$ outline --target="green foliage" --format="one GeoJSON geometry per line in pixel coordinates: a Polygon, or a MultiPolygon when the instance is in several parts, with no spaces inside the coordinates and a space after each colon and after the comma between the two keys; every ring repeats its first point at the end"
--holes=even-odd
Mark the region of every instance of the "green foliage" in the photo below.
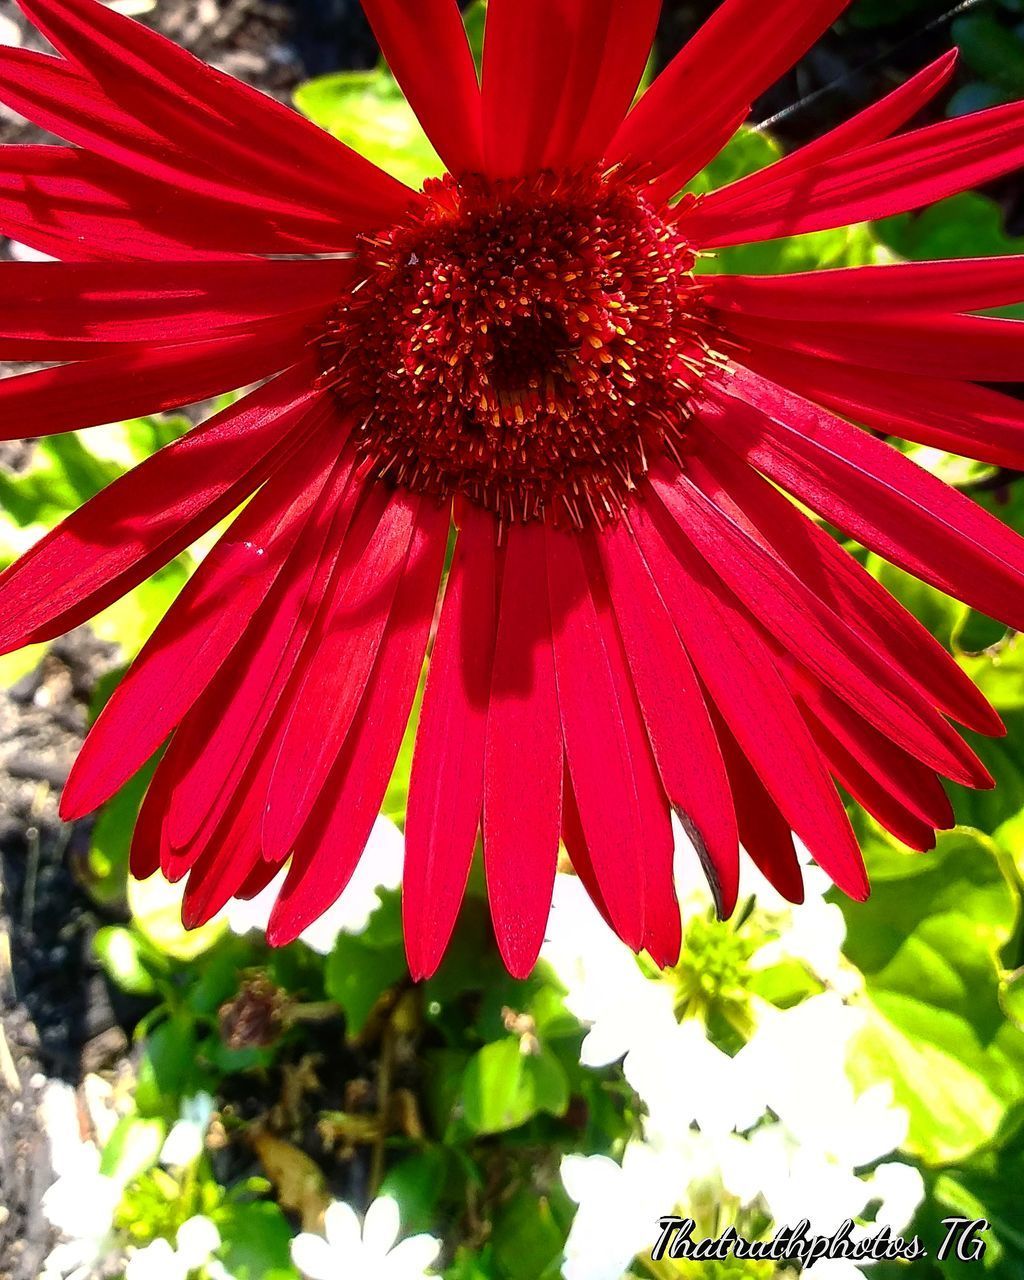
{"type": "Polygon", "coordinates": [[[857,1061],[864,1079],[889,1079],[912,1121],[907,1149],[930,1163],[943,1163],[967,1155],[985,1143],[1024,1089],[1024,1033],[1006,1019],[1000,1003],[1001,953],[1017,925],[1018,901],[994,843],[966,829],[941,835],[935,852],[912,857],[865,823],[863,845],[873,888],[868,904],[841,903],[847,920],[846,955],[864,975],[869,1001],[869,1018],[857,1061]]]}

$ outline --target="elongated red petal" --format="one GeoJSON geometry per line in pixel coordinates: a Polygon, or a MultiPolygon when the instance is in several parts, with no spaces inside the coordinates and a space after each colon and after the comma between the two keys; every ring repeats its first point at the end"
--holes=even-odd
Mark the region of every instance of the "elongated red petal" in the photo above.
{"type": "Polygon", "coordinates": [[[384,636],[417,529],[427,518],[429,503],[404,491],[389,492],[380,485],[370,487],[346,541],[312,641],[313,651],[291,696],[291,718],[283,736],[263,827],[263,845],[268,858],[285,857],[310,815],[352,725],[384,636]]]}
{"type": "Polygon", "coordinates": [[[567,760],[586,842],[602,894],[618,933],[632,949],[641,950],[646,933],[643,833],[644,829],[634,761],[620,697],[587,570],[573,532],[546,529],[549,598],[551,610],[558,703],[567,760]]]}
{"type": "Polygon", "coordinates": [[[187,263],[5,263],[0,266],[0,355],[6,355],[12,344],[37,343],[55,352],[41,359],[69,359],[117,344],[191,342],[199,332],[208,337],[247,329],[280,316],[324,315],[331,309],[352,274],[348,261],[284,262],[241,262],[187,263]]]}
{"type": "Polygon", "coordinates": [[[481,172],[484,167],[481,127],[480,92],[474,63],[457,0],[421,0],[413,7],[404,0],[364,0],[363,6],[385,58],[434,147],[451,172],[481,172]]]}
{"type": "Polygon", "coordinates": [[[597,540],[634,683],[666,792],[700,854],[723,915],[730,915],[735,905],[739,874],[737,826],[728,781],[716,736],[692,664],[628,528],[620,522],[603,531],[597,540]]]}
{"type": "MultiPolygon", "coordinates": [[[[307,342],[308,319],[284,318],[256,328],[252,332],[204,340],[121,350],[112,355],[75,362],[0,380],[0,439],[51,435],[158,412],[194,403],[272,375],[301,357],[307,342]]],[[[320,372],[311,362],[303,362],[306,391],[320,372]]]]}
{"type": "Polygon", "coordinates": [[[161,868],[162,828],[171,778],[162,761],[157,766],[143,800],[132,836],[129,853],[129,872],[135,879],[147,880],[161,868]]]}
{"type": "Polygon", "coordinates": [[[851,152],[889,137],[910,120],[949,82],[957,62],[958,50],[952,49],[888,95],[822,136],[791,152],[774,163],[721,189],[734,201],[750,201],[775,184],[826,160],[851,152]]]}
{"type": "Polygon", "coordinates": [[[692,426],[703,465],[709,468],[735,508],[756,528],[767,545],[785,547],[784,561],[848,627],[854,627],[894,665],[922,696],[965,725],[983,733],[999,735],[1006,732],[998,716],[968,676],[941,644],[818,524],[805,518],[793,503],[733,453],[697,421],[692,426]]]}
{"type": "Polygon", "coordinates": [[[285,698],[290,680],[298,668],[331,581],[363,486],[353,474],[356,459],[351,448],[343,450],[323,495],[278,584],[233,653],[176,734],[174,745],[184,739],[186,761],[167,810],[168,843],[175,849],[185,849],[210,836],[225,816],[230,799],[243,785],[243,776],[264,756],[275,761],[290,705],[285,698]]]}
{"type": "Polygon", "coordinates": [[[1019,399],[985,387],[939,378],[911,378],[885,371],[845,365],[759,344],[746,349],[743,363],[749,368],[803,396],[877,431],[1010,469],[1024,469],[1024,404],[1019,399]]]}
{"type": "Polygon", "coordinates": [[[483,68],[483,106],[484,138],[489,172],[496,176],[516,176],[544,166],[557,167],[598,158],[627,110],[639,83],[653,39],[659,5],[652,0],[493,0],[488,9],[483,68]]]}
{"type": "Polygon", "coordinates": [[[180,189],[169,201],[166,186],[81,149],[64,146],[0,146],[0,231],[64,261],[147,260],[183,262],[212,256],[240,258],[243,253],[284,253],[327,252],[350,247],[354,234],[328,222],[315,234],[294,234],[250,207],[224,206],[180,189]]]}
{"type": "Polygon", "coordinates": [[[550,124],[550,136],[544,152],[544,165],[557,167],[577,165],[600,158],[627,113],[642,78],[655,35],[661,0],[565,0],[562,5],[567,41],[562,72],[561,94],[550,124]]]}
{"type": "Polygon", "coordinates": [[[430,977],[437,968],[451,936],[467,882],[483,804],[484,746],[497,620],[497,569],[494,519],[475,504],[466,504],[430,664],[412,764],[406,825],[406,854],[403,881],[403,914],[410,971],[415,979],[430,977]]]}
{"type": "Polygon", "coordinates": [[[280,194],[258,190],[241,175],[248,173],[248,167],[235,174],[222,174],[208,167],[204,160],[189,155],[143,125],[132,112],[112,103],[87,75],[64,60],[24,50],[0,49],[0,100],[40,127],[141,175],[180,187],[228,210],[257,208],[262,215],[273,215],[297,229],[326,227],[328,215],[280,194]]]}
{"type": "Polygon", "coordinates": [[[932,377],[971,381],[1012,382],[1024,380],[1024,322],[991,317],[926,313],[901,316],[881,313],[868,323],[855,321],[788,321],[782,326],[776,320],[750,314],[730,314],[727,321],[730,335],[745,344],[770,345],[846,365],[866,366],[917,377],[932,377]]]}
{"type": "Polygon", "coordinates": [[[846,7],[847,0],[779,0],[768,7],[759,0],[725,0],[649,89],[629,115],[615,137],[609,151],[609,159],[648,162],[659,171],[688,165],[691,177],[708,161],[707,140],[779,79],[846,7]]]}
{"type": "Polygon", "coordinates": [[[674,884],[674,838],[667,799],[657,768],[621,637],[595,546],[585,545],[585,563],[601,637],[621,712],[626,745],[632,769],[642,830],[640,838],[643,883],[644,925],[643,946],[661,968],[677,964],[681,948],[681,917],[674,884]]]}
{"type": "Polygon", "coordinates": [[[864,809],[879,821],[882,826],[909,847],[921,852],[933,849],[937,840],[934,828],[913,815],[898,801],[889,788],[842,744],[817,722],[811,714],[804,712],[813,737],[823,753],[835,778],[864,809]]]}
{"type": "Polygon", "coordinates": [[[708,278],[706,298],[711,304],[727,312],[800,322],[874,321],[894,313],[903,318],[914,318],[914,312],[962,312],[987,309],[1019,302],[1024,296],[1024,263],[1018,255],[920,262],[814,271],[772,276],[722,276],[708,278]]]}
{"type": "Polygon", "coordinates": [[[832,738],[906,810],[920,823],[932,828],[944,829],[954,825],[955,819],[951,803],[936,775],[912,758],[896,743],[867,724],[837,697],[804,672],[792,668],[787,674],[801,703],[817,724],[832,738]]]}
{"type": "Polygon", "coordinates": [[[310,367],[301,365],[163,449],[107,487],[50,532],[0,576],[0,647],[6,652],[34,641],[50,639],[89,618],[161,567],[239,505],[278,466],[293,443],[291,437],[320,393],[311,387],[310,367]]]}
{"type": "MultiPolygon", "coordinates": [[[[86,739],[60,799],[65,821],[80,817],[101,805],[150,758],[202,692],[231,651],[276,580],[333,470],[338,444],[335,430],[319,431],[319,439],[310,439],[262,488],[199,567],[111,697],[86,739]]],[[[318,427],[333,426],[334,406],[327,402],[315,406],[310,414],[318,427]]]]}
{"type": "Polygon", "coordinates": [[[488,895],[498,945],[507,967],[514,977],[526,977],[537,959],[550,909],[561,825],[563,755],[556,690],[549,607],[545,595],[545,544],[542,524],[512,524],[507,535],[484,750],[483,843],[488,895]]]}
{"type": "Polygon", "coordinates": [[[713,711],[713,718],[728,772],[729,781],[734,798],[743,848],[771,885],[790,903],[801,904],[805,896],[802,870],[794,847],[792,830],[721,715],[713,711]]]}
{"type": "Polygon", "coordinates": [[[713,699],[789,825],[801,837],[821,866],[849,896],[863,898],[869,890],[862,860],[840,800],[790,694],[775,669],[771,653],[733,597],[695,551],[677,534],[670,548],[646,502],[636,502],[629,519],[685,644],[713,699]]]}
{"type": "Polygon", "coordinates": [[[1024,104],[1016,103],[947,121],[868,146],[799,171],[747,201],[741,193],[731,197],[729,187],[706,197],[696,209],[681,211],[680,224],[697,243],[710,248],[770,239],[853,224],[911,210],[985,183],[1024,164],[1024,104]]]}
{"type": "Polygon", "coordinates": [[[398,217],[414,198],[413,193],[340,142],[257,91],[205,65],[167,39],[94,0],[18,0],[23,9],[55,46],[99,84],[102,92],[128,114],[200,162],[270,192],[287,191],[297,205],[372,225],[398,217]]]}
{"type": "Polygon", "coordinates": [[[768,477],[869,548],[935,587],[1018,629],[1024,626],[1024,541],[994,517],[884,443],[810,403],[744,370],[737,370],[727,383],[711,389],[701,418],[705,425],[768,477]]]}
{"type": "Polygon", "coordinates": [[[291,941],[338,899],[354,871],[379,812],[408,721],[420,675],[436,602],[448,536],[450,514],[447,508],[425,501],[419,509],[414,539],[373,673],[358,715],[328,784],[297,842],[292,864],[271,916],[267,936],[273,946],[291,941]]]}
{"type": "Polygon", "coordinates": [[[930,766],[967,785],[987,780],[987,772],[946,720],[867,643],[793,574],[785,564],[784,549],[776,556],[711,499],[718,486],[695,457],[688,464],[689,474],[677,474],[669,479],[657,469],[651,471],[651,483],[678,526],[709,565],[770,634],[880,731],[898,735],[908,751],[930,766]]]}

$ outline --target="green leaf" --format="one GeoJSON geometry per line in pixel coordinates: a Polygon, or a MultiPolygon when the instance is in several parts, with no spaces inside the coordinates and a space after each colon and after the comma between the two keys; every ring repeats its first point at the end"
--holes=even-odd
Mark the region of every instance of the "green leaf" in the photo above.
{"type": "Polygon", "coordinates": [[[338,938],[325,966],[325,987],[328,997],[338,1003],[345,1012],[347,1029],[350,1036],[357,1036],[364,1029],[375,1004],[382,994],[408,974],[401,940],[380,946],[375,946],[367,942],[365,936],[355,936],[342,933],[338,938]]]}
{"type": "Polygon", "coordinates": [[[959,47],[965,64],[979,75],[991,86],[1014,98],[1024,96],[1024,45],[1013,37],[1012,33],[990,13],[976,12],[955,22],[952,28],[953,42],[959,47]]]}
{"type": "Polygon", "coordinates": [[[846,956],[864,973],[870,1013],[855,1056],[855,1072],[864,1087],[881,1079],[892,1081],[897,1101],[911,1116],[907,1150],[932,1164],[957,1159],[984,1144],[1024,1089],[1024,1034],[1006,1020],[999,1003],[1000,953],[1016,926],[1018,903],[993,843],[978,832],[959,830],[941,834],[935,852],[910,856],[876,831],[863,841],[874,892],[867,904],[840,903],[847,921],[846,956]]]}
{"type": "Polygon", "coordinates": [[[159,872],[143,881],[128,878],[127,897],[135,926],[146,940],[161,953],[180,961],[193,961],[209,949],[228,930],[224,921],[213,921],[193,931],[186,930],[181,922],[181,902],[185,886],[171,884],[159,872]]]}
{"type": "Polygon", "coordinates": [[[146,1039],[138,1071],[135,1100],[140,1114],[147,1116],[162,1116],[173,1119],[177,1117],[180,1100],[197,1092],[200,1082],[196,1059],[197,1041],[195,1025],[188,1015],[178,1015],[160,1024],[146,1039]]]}
{"type": "Polygon", "coordinates": [[[144,954],[138,938],[132,931],[121,926],[106,926],[97,931],[93,941],[93,949],[105,972],[118,987],[132,995],[143,996],[155,994],[157,987],[152,974],[145,964],[144,954]]]}
{"type": "Polygon", "coordinates": [[[534,1054],[521,1052],[519,1039],[511,1036],[484,1046],[470,1061],[463,1076],[463,1103],[466,1122],[477,1134],[498,1133],[519,1127],[542,1111],[558,1117],[566,1112],[569,1099],[568,1080],[564,1069],[556,1057],[544,1050],[534,1054]]]}
{"type": "Polygon", "coordinates": [[[455,1161],[451,1151],[443,1145],[437,1144],[399,1161],[388,1171],[378,1194],[389,1196],[399,1205],[403,1229],[408,1233],[429,1233],[436,1229],[438,1218],[437,1210],[455,1161]]]}
{"type": "Polygon", "coordinates": [[[291,1263],[290,1250],[292,1232],[280,1208],[272,1202],[262,1201],[253,1203],[226,1203],[211,1214],[223,1242],[218,1254],[227,1272],[238,1280],[293,1280],[298,1274],[291,1263]]]}
{"type": "Polygon", "coordinates": [[[511,1280],[535,1280],[543,1275],[551,1264],[561,1259],[569,1230],[559,1222],[548,1196],[539,1196],[531,1189],[523,1189],[504,1206],[493,1227],[491,1238],[495,1261],[501,1274],[511,1280]]]}
{"type": "Polygon", "coordinates": [[[155,768],[155,761],[151,761],[133,778],[103,807],[93,829],[88,857],[88,888],[93,897],[102,904],[107,906],[125,901],[130,846],[139,808],[155,768]]]}
{"type": "Polygon", "coordinates": [[[125,1184],[133,1180],[156,1164],[167,1133],[167,1125],[159,1118],[147,1119],[131,1115],[119,1120],[103,1149],[100,1167],[101,1174],[125,1184]]]}
{"type": "Polygon", "coordinates": [[[444,167],[395,81],[385,67],[366,72],[340,72],[316,78],[298,87],[294,95],[295,105],[308,117],[339,139],[400,180],[418,189],[426,178],[443,175],[444,167]]]}
{"type": "Polygon", "coordinates": [[[1024,694],[1024,638],[1015,635],[982,653],[960,657],[961,665],[999,712],[1007,728],[1006,738],[985,738],[973,733],[964,734],[995,779],[996,787],[986,791],[974,791],[958,786],[948,785],[958,822],[987,831],[998,845],[1018,859],[1018,867],[1024,869],[1024,694]]]}

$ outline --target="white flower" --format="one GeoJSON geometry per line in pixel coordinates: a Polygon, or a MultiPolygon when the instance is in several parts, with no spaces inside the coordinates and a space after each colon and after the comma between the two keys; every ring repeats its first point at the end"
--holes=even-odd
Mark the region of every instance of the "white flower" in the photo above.
{"type": "Polygon", "coordinates": [[[189,1219],[180,1226],[176,1235],[176,1253],[187,1265],[189,1270],[195,1270],[208,1265],[212,1257],[221,1246],[222,1241],[216,1225],[206,1216],[196,1215],[189,1219]]]}
{"type": "Polygon", "coordinates": [[[380,1197],[371,1204],[362,1223],[352,1208],[344,1202],[333,1202],[326,1211],[324,1222],[326,1238],[309,1233],[301,1233],[292,1241],[292,1257],[295,1267],[311,1280],[425,1280],[440,1251],[441,1241],[429,1235],[416,1235],[398,1242],[401,1224],[398,1206],[391,1197],[380,1197]]]}
{"type": "Polygon", "coordinates": [[[47,1087],[40,1104],[40,1111],[50,1146],[50,1160],[56,1179],[43,1195],[41,1205],[45,1217],[65,1239],[52,1249],[44,1264],[43,1280],[91,1274],[95,1263],[109,1251],[113,1217],[121,1196],[121,1184],[100,1173],[101,1155],[94,1142],[80,1140],[76,1092],[66,1084],[55,1082],[47,1087]]]}
{"type": "Polygon", "coordinates": [[[628,1054],[623,1067],[626,1078],[645,1103],[649,1114],[644,1129],[649,1136],[661,1134],[668,1138],[683,1133],[695,1121],[705,1135],[722,1135],[751,1128],[767,1109],[764,1091],[755,1073],[746,1070],[746,1061],[741,1055],[733,1058],[716,1047],[707,1037],[703,1024],[690,1018],[660,1034],[656,1045],[645,1043],[640,1051],[628,1054]]]}
{"type": "Polygon", "coordinates": [[[925,1184],[920,1171],[910,1166],[896,1162],[888,1162],[877,1167],[870,1181],[872,1199],[881,1202],[875,1219],[878,1227],[888,1226],[893,1233],[903,1232],[913,1219],[925,1197],[925,1184]]]}
{"type": "Polygon", "coordinates": [[[620,1280],[637,1254],[650,1249],[659,1235],[658,1217],[673,1209],[674,1189],[679,1186],[682,1173],[680,1155],[633,1142],[627,1148],[621,1166],[605,1156],[565,1156],[561,1166],[561,1178],[570,1197],[579,1205],[566,1243],[562,1273],[565,1280],[620,1280]]]}
{"type": "Polygon", "coordinates": [[[125,1270],[125,1280],[186,1280],[194,1272],[204,1268],[212,1278],[215,1274],[221,1280],[232,1280],[222,1265],[212,1257],[221,1245],[221,1238],[216,1226],[210,1219],[197,1214],[181,1225],[176,1234],[175,1245],[161,1238],[136,1251],[129,1260],[125,1270]]]}
{"type": "MultiPolygon", "coordinates": [[[[379,890],[394,890],[400,885],[404,855],[404,837],[394,822],[382,816],[376,820],[364,852],[346,889],[332,906],[300,935],[300,940],[319,954],[326,955],[332,952],[339,933],[358,934],[362,932],[381,903],[379,890]]],[[[240,935],[253,931],[265,931],[274,905],[287,874],[285,867],[270,884],[250,901],[231,900],[221,914],[233,932],[240,935]]]]}
{"type": "Polygon", "coordinates": [[[168,1241],[161,1238],[136,1251],[129,1260],[125,1269],[125,1280],[187,1280],[189,1268],[168,1241]]]}
{"type": "Polygon", "coordinates": [[[603,920],[577,877],[561,874],[556,877],[553,900],[542,956],[552,967],[567,991],[565,1003],[571,1014],[590,1027],[581,1052],[582,1064],[596,1069],[617,1061],[629,1051],[642,1054],[647,1046],[656,1054],[659,1042],[675,1025],[672,990],[668,984],[647,980],[634,957],[603,920]]]}
{"type": "Polygon", "coordinates": [[[160,1162],[168,1167],[186,1168],[198,1160],[204,1149],[206,1135],[214,1108],[214,1100],[208,1094],[201,1092],[192,1098],[183,1101],[179,1120],[173,1125],[164,1142],[160,1154],[160,1162]]]}

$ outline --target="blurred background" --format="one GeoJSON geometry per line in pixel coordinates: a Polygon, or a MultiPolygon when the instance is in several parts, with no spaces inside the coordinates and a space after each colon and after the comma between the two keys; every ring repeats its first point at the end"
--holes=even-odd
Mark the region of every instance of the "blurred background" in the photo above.
{"type": "MultiPolygon", "coordinates": [[[[430,1263],[451,1280],[617,1280],[621,1277],[786,1280],[798,1266],[651,1262],[658,1216],[678,1209],[712,1234],[734,1224],[755,1239],[804,1216],[829,1232],[848,1216],[867,1229],[921,1234],[929,1259],[813,1271],[824,1279],[1024,1275],[1019,1189],[1024,1172],[1024,983],[1020,912],[1024,822],[1024,645],[988,621],[868,558],[869,567],[956,653],[1005,715],[1009,738],[978,747],[1001,785],[995,794],[954,796],[961,827],[928,855],[911,855],[857,814],[877,890],[865,908],[837,902],[811,872],[809,905],[793,913],[753,879],[736,919],[719,925],[693,866],[682,866],[686,942],[678,969],[661,976],[631,958],[605,931],[569,876],[561,876],[543,964],[527,984],[501,974],[476,882],[450,958],[433,982],[413,989],[405,971],[398,926],[406,751],[359,877],[332,915],[295,946],[270,956],[258,938],[267,903],[250,903],[193,936],[180,931],[175,890],[159,881],[126,883],[127,846],[147,777],[137,779],[94,820],[66,827],[56,819],[59,793],[87,725],[212,540],[205,540],[89,625],[50,646],[0,660],[0,1280],[111,1277],[213,1280],[371,1273],[412,1280],[430,1263]],[[987,1254],[975,1264],[934,1262],[948,1215],[989,1221],[987,1254]],[[421,1252],[389,1248],[419,1233],[421,1252]]],[[[957,77],[927,119],[1024,97],[1024,0],[990,0],[952,7],[934,0],[856,0],[842,20],[754,109],[767,130],[743,133],[695,187],[715,185],[761,165],[868,104],[955,43],[963,53],[957,77]]],[[[223,69],[289,102],[405,179],[436,171],[436,161],[385,72],[356,0],[117,0],[115,5],[223,69]]],[[[1019,175],[914,216],[725,254],[716,269],[778,271],[886,260],[1018,252],[1024,247],[1024,180],[1019,175]]],[[[0,566],[135,462],[190,426],[182,414],[124,422],[41,443],[0,443],[0,566]]],[[[1019,477],[918,448],[916,458],[1024,530],[1019,477]]],[[[663,64],[717,5],[666,0],[655,60],[663,64]]],[[[0,43],[44,47],[10,0],[0,0],[0,43]]],[[[0,145],[39,141],[44,136],[0,106],[0,145]]],[[[4,258],[32,258],[26,247],[0,240],[4,258]]],[[[466,20],[478,40],[483,8],[474,2],[466,20]]]]}

